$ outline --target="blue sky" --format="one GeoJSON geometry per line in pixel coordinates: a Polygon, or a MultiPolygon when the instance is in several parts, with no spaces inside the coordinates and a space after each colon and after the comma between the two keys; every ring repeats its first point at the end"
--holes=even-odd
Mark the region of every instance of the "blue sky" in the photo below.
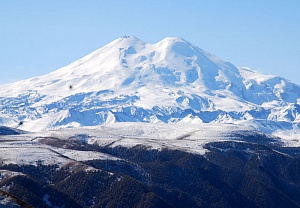
{"type": "Polygon", "coordinates": [[[138,0],[67,0],[63,1],[55,0],[0,0],[0,83],[7,83],[48,73],[69,64],[87,54],[124,35],[133,35],[149,43],[155,43],[168,36],[179,36],[207,51],[238,66],[246,66],[264,73],[282,76],[300,85],[300,1],[296,0],[283,1],[275,0],[253,0],[249,1],[227,0],[138,0]]]}

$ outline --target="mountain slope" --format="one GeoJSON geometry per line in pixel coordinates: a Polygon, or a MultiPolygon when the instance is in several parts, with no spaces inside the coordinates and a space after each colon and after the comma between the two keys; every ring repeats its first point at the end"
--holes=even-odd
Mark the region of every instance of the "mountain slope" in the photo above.
{"type": "Polygon", "coordinates": [[[281,138],[265,134],[243,126],[228,124],[157,124],[135,123],[116,123],[102,126],[64,129],[13,135],[0,135],[0,207],[8,207],[7,200],[2,200],[1,191],[14,197],[33,207],[164,207],[242,207],[300,207],[300,147],[283,147],[281,138]]]}
{"type": "Polygon", "coordinates": [[[166,38],[155,44],[148,44],[131,35],[118,39],[67,66],[46,75],[9,84],[0,86],[0,123],[15,127],[21,122],[20,129],[35,131],[65,127],[92,126],[101,124],[127,121],[131,122],[198,123],[233,123],[249,125],[269,133],[274,133],[280,130],[298,132],[300,94],[300,86],[294,84],[283,78],[269,75],[264,75],[246,68],[239,68],[203,50],[181,38],[166,38]]]}

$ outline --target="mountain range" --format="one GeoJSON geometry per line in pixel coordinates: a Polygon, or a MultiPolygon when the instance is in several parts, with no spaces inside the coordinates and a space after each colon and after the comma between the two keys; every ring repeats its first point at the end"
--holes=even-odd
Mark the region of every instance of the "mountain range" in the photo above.
{"type": "Polygon", "coordinates": [[[167,38],[155,44],[148,44],[135,37],[127,36],[116,40],[75,62],[49,74],[0,86],[0,207],[75,207],[134,207],[138,208],[151,207],[209,207],[213,208],[252,207],[300,207],[300,143],[299,139],[300,117],[300,87],[283,78],[259,73],[247,68],[239,68],[203,50],[181,38],[167,38]]]}
{"type": "Polygon", "coordinates": [[[244,67],[240,68],[209,53],[181,38],[175,37],[168,37],[155,44],[149,44],[133,36],[125,36],[110,43],[86,56],[72,63],[49,74],[0,86],[0,124],[30,131],[36,131],[56,129],[69,127],[90,126],[120,122],[173,123],[228,123],[248,126],[264,132],[290,138],[291,143],[295,142],[300,126],[300,86],[280,77],[260,73],[244,67]]]}

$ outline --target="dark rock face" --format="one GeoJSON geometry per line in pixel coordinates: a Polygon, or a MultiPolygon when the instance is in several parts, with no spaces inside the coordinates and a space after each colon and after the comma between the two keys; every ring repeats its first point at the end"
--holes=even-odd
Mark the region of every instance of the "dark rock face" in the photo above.
{"type": "Polygon", "coordinates": [[[0,126],[0,135],[18,135],[24,133],[26,132],[21,130],[16,129],[3,126],[0,126]]]}
{"type": "Polygon", "coordinates": [[[178,150],[164,149],[160,151],[147,148],[143,146],[137,146],[133,148],[117,147],[102,147],[72,143],[69,148],[104,152],[120,158],[120,160],[97,160],[85,161],[83,165],[95,167],[93,170],[75,170],[71,167],[45,166],[41,165],[35,166],[2,165],[1,169],[24,173],[0,182],[1,187],[10,187],[9,192],[22,200],[35,207],[47,207],[52,206],[63,207],[300,207],[300,148],[287,148],[271,142],[261,143],[255,143],[251,135],[244,135],[243,142],[234,141],[209,143],[204,146],[210,151],[204,155],[191,154],[178,150]]]}

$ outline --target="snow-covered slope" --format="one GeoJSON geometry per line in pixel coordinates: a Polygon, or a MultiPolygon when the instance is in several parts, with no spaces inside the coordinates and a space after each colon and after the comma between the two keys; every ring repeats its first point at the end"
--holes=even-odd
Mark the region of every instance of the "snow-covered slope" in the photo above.
{"type": "Polygon", "coordinates": [[[149,44],[132,36],[126,36],[118,39],[67,66],[46,75],[9,84],[0,86],[0,120],[2,124],[26,130],[35,131],[65,127],[91,126],[119,122],[182,123],[235,123],[253,126],[268,133],[273,133],[279,130],[297,131],[300,117],[300,86],[294,84],[283,78],[270,75],[264,75],[246,68],[239,68],[203,50],[181,38],[166,38],[155,44],[149,44]]]}
{"type": "MultiPolygon", "coordinates": [[[[286,146],[300,146],[295,141],[289,140],[283,142],[278,138],[255,131],[254,129],[238,125],[228,124],[164,124],[128,123],[119,123],[104,125],[93,127],[85,127],[64,129],[22,134],[14,135],[0,135],[0,148],[1,152],[0,161],[4,164],[33,165],[43,164],[44,165],[56,164],[62,167],[76,161],[84,161],[96,159],[101,160],[120,160],[122,159],[107,154],[87,149],[87,145],[91,145],[108,148],[121,147],[133,148],[140,145],[149,149],[161,150],[166,148],[190,153],[204,155],[208,150],[204,147],[207,143],[230,141],[244,142],[243,136],[251,135],[253,137],[258,137],[266,138],[260,143],[277,143],[286,146]],[[78,144],[82,150],[79,150],[78,144]]],[[[247,142],[251,142],[248,138],[247,142]]],[[[259,140],[254,141],[259,143],[259,140]]]]}
{"type": "Polygon", "coordinates": [[[132,122],[124,122],[91,127],[69,128],[64,129],[12,135],[0,135],[0,207],[8,207],[8,197],[23,207],[156,207],[221,207],[235,207],[241,204],[245,204],[249,207],[299,207],[300,201],[299,193],[300,183],[299,175],[300,165],[299,161],[300,153],[299,143],[291,140],[283,140],[277,137],[259,132],[247,127],[233,124],[160,124],[132,122]],[[150,200],[142,194],[146,191],[150,196],[150,200]]]}

